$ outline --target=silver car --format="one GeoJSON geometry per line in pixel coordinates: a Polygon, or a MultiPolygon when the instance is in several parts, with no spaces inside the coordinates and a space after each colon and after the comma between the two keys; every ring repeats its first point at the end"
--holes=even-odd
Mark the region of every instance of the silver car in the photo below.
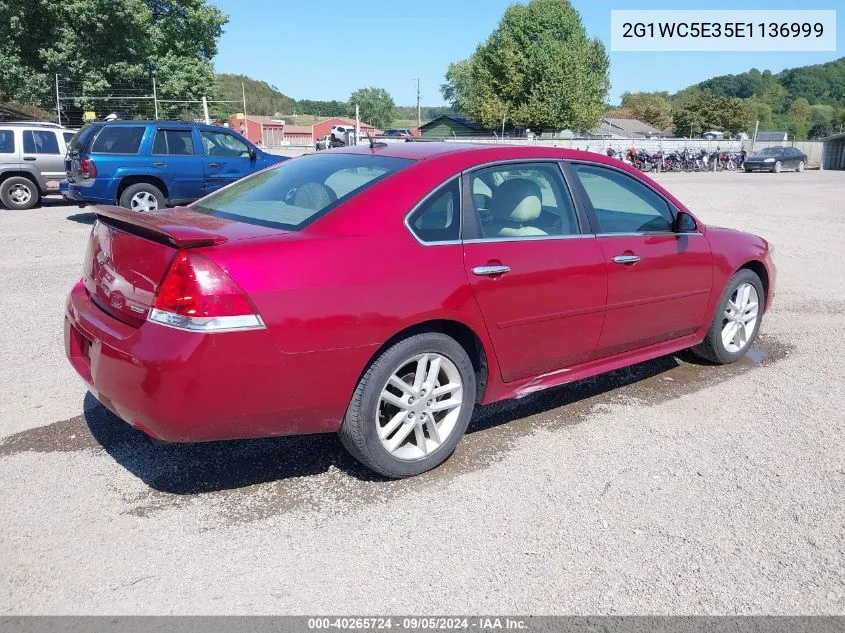
{"type": "Polygon", "coordinates": [[[67,147],[76,132],[50,123],[14,122],[0,122],[0,200],[6,208],[20,210],[29,209],[37,205],[43,195],[60,193],[60,183],[65,177],[65,158],[67,147]]]}

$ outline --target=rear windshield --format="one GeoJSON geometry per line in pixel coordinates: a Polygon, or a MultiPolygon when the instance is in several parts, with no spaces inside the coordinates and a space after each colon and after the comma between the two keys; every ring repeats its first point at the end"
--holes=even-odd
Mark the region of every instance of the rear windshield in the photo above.
{"type": "Polygon", "coordinates": [[[108,125],[103,127],[102,131],[97,135],[90,150],[91,153],[112,154],[134,154],[138,153],[145,130],[144,126],[120,126],[108,125]]]}
{"type": "Polygon", "coordinates": [[[320,153],[286,161],[275,167],[242,180],[195,203],[192,207],[196,211],[247,223],[289,230],[300,230],[348,199],[413,162],[409,160],[368,154],[326,154],[320,153]]]}
{"type": "Polygon", "coordinates": [[[72,153],[79,153],[84,151],[86,146],[91,138],[94,132],[104,126],[101,125],[95,125],[90,123],[83,126],[73,137],[67,150],[72,153]]]}

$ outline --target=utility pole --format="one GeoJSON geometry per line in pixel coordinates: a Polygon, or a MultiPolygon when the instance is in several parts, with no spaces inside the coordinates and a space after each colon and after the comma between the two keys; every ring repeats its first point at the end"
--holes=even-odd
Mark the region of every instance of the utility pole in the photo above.
{"type": "Polygon", "coordinates": [[[203,96],[202,99],[203,112],[205,123],[206,125],[210,125],[211,122],[210,119],[207,100],[206,96],[203,96]]]}
{"type": "Polygon", "coordinates": [[[243,111],[245,131],[244,137],[248,138],[248,121],[246,107],[245,91],[244,82],[242,82],[243,111]]]}
{"type": "Polygon", "coordinates": [[[158,110],[157,93],[155,77],[153,75],[152,80],[152,85],[154,104],[154,112],[155,120],[158,120],[159,116],[158,115],[158,110]]]}
{"type": "Polygon", "coordinates": [[[420,94],[420,80],[421,79],[417,78],[417,98],[418,130],[421,126],[421,117],[420,94]]]}
{"type": "Polygon", "coordinates": [[[759,124],[759,120],[755,120],[755,129],[754,134],[752,140],[751,149],[750,153],[753,154],[756,141],[758,134],[759,124]]]}
{"type": "Polygon", "coordinates": [[[59,76],[57,73],[55,76],[57,107],[58,122],[62,126],[61,115],[60,95],[59,90],[59,76]]]}
{"type": "Polygon", "coordinates": [[[355,107],[355,144],[357,145],[359,141],[360,137],[360,117],[359,106],[356,102],[355,107]]]}

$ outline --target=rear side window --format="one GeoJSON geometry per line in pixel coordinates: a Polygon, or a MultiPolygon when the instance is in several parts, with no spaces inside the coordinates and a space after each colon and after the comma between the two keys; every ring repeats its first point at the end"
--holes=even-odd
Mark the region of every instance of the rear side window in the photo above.
{"type": "Polygon", "coordinates": [[[91,149],[91,153],[111,154],[137,154],[144,134],[145,128],[141,126],[120,126],[111,125],[103,127],[101,132],[97,136],[94,141],[91,149]]]}
{"type": "Polygon", "coordinates": [[[288,230],[299,230],[355,195],[413,162],[409,160],[368,154],[329,154],[319,153],[286,161],[271,169],[257,173],[211,195],[192,205],[193,210],[211,215],[248,223],[288,230]]]}
{"type": "Polygon", "coordinates": [[[36,130],[25,130],[23,133],[23,145],[24,153],[33,154],[60,154],[57,138],[55,132],[36,130]]]}
{"type": "Polygon", "coordinates": [[[14,136],[13,130],[0,130],[0,153],[14,153],[15,149],[14,136]]]}
{"type": "Polygon", "coordinates": [[[460,190],[457,178],[453,180],[435,191],[426,199],[408,219],[408,223],[412,231],[422,242],[433,243],[460,240],[460,190]]]}
{"type": "Polygon", "coordinates": [[[191,130],[167,130],[159,129],[156,133],[153,148],[153,154],[160,155],[191,155],[195,154],[192,134],[191,130]]]}

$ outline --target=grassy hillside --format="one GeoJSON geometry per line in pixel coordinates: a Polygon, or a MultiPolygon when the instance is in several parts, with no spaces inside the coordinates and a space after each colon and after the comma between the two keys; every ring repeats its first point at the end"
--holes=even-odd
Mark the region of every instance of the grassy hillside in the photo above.
{"type": "Polygon", "coordinates": [[[289,113],[293,112],[297,102],[266,82],[253,79],[244,75],[224,74],[216,74],[216,85],[219,95],[219,99],[236,101],[242,99],[242,81],[246,92],[247,106],[250,113],[271,116],[277,113],[289,113]]]}

